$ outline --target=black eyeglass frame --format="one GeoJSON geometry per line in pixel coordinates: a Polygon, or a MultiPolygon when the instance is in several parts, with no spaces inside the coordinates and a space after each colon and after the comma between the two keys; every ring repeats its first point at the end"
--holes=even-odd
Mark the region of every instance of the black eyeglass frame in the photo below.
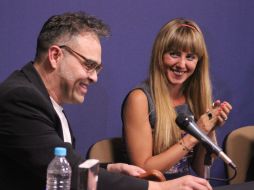
{"type": "Polygon", "coordinates": [[[68,46],[66,45],[62,45],[58,46],[59,48],[64,49],[73,54],[76,54],[77,55],[84,60],[81,64],[88,72],[91,72],[96,71],[97,74],[101,71],[103,67],[102,64],[99,64],[96,62],[87,58],[74,50],[68,46]]]}

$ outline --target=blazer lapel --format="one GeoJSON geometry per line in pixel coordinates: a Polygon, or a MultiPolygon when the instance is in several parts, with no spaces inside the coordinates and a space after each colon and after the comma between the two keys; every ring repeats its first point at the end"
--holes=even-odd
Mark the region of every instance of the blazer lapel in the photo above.
{"type": "Polygon", "coordinates": [[[49,111],[54,119],[56,124],[54,127],[56,130],[61,139],[63,139],[63,133],[60,119],[54,108],[50,99],[50,97],[46,88],[40,76],[36,70],[33,65],[33,62],[30,62],[24,66],[21,70],[26,76],[31,83],[40,91],[47,100],[48,102],[48,107],[49,111]]]}

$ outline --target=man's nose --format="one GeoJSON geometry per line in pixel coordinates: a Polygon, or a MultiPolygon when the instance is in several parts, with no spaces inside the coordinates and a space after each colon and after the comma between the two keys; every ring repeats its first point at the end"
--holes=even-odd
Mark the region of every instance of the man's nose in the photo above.
{"type": "Polygon", "coordinates": [[[89,78],[92,82],[96,83],[94,82],[97,82],[98,79],[98,75],[96,71],[95,70],[89,73],[89,78]]]}

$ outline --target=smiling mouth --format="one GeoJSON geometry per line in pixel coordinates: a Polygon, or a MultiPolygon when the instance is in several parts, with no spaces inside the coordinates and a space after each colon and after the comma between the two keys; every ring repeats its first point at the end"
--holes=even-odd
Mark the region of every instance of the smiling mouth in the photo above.
{"type": "Polygon", "coordinates": [[[84,93],[85,94],[88,90],[88,85],[84,83],[80,83],[80,85],[82,93],[84,93]]]}
{"type": "Polygon", "coordinates": [[[178,75],[182,75],[188,71],[177,70],[179,69],[170,68],[170,69],[174,74],[178,75]]]}

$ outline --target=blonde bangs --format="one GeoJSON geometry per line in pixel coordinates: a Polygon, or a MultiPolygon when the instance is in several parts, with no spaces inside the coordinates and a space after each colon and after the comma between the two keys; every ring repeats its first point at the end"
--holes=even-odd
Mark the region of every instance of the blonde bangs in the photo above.
{"type": "Polygon", "coordinates": [[[201,35],[197,33],[201,32],[199,31],[191,29],[193,28],[184,27],[180,27],[176,29],[175,33],[171,35],[169,40],[168,41],[167,50],[165,51],[179,51],[190,52],[196,54],[200,59],[204,54],[204,43],[202,38],[201,40],[201,35]]]}

